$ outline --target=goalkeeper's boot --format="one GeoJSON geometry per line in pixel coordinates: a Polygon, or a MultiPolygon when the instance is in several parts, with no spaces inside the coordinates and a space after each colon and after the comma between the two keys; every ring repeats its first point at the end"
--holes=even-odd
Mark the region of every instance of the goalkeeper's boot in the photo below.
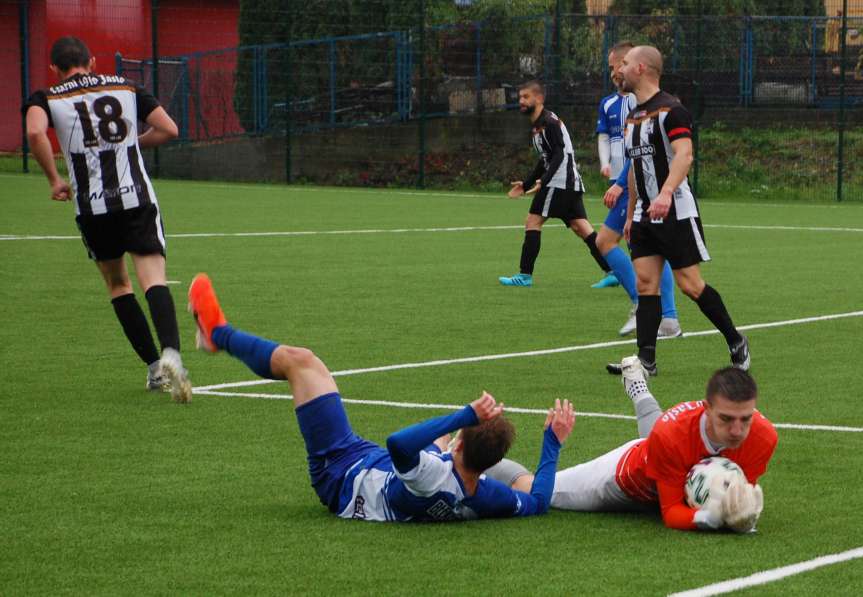
{"type": "Polygon", "coordinates": [[[678,319],[674,318],[667,318],[665,317],[661,319],[657,334],[657,338],[669,338],[678,337],[683,335],[678,319]]]}
{"type": "Polygon", "coordinates": [[[172,398],[175,402],[182,403],[187,403],[191,401],[192,395],[192,388],[187,371],[183,366],[182,360],[179,352],[172,348],[164,348],[160,362],[160,367],[163,374],[169,380],[172,398]]]}
{"type": "Polygon", "coordinates": [[[170,380],[162,373],[160,361],[156,361],[149,365],[146,385],[146,389],[152,391],[161,391],[168,392],[171,388],[170,380]]]}
{"type": "Polygon", "coordinates": [[[213,353],[218,351],[218,347],[212,342],[212,333],[215,328],[227,325],[227,321],[221,309],[210,279],[205,273],[199,273],[193,280],[189,288],[188,296],[189,300],[188,309],[193,315],[197,324],[196,343],[197,348],[213,353]]]}
{"type": "Polygon", "coordinates": [[[633,304],[629,312],[627,321],[619,331],[620,336],[626,336],[636,331],[637,325],[636,315],[637,307],[637,303],[633,304]]]}
{"type": "Polygon", "coordinates": [[[499,282],[505,286],[515,286],[528,287],[532,286],[532,275],[530,274],[519,273],[510,277],[503,276],[499,277],[499,282]]]}
{"type": "MultiPolygon", "coordinates": [[[[632,357],[627,357],[619,363],[609,363],[606,365],[606,369],[609,374],[616,375],[623,375],[625,362],[632,357]]],[[[640,364],[643,369],[646,376],[656,376],[658,373],[658,369],[656,363],[647,363],[639,357],[637,357],[640,364]]]]}
{"type": "Polygon", "coordinates": [[[741,341],[733,347],[729,347],[730,351],[732,366],[743,371],[748,371],[751,363],[748,339],[744,336],[741,336],[741,341]]]}
{"type": "Polygon", "coordinates": [[[596,283],[590,286],[591,288],[600,289],[605,288],[616,287],[620,285],[619,280],[613,272],[609,272],[606,276],[596,283]]]}

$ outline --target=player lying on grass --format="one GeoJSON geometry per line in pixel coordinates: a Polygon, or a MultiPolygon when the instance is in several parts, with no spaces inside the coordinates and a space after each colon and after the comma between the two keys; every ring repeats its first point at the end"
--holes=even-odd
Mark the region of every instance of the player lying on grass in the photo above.
{"type": "MultiPolygon", "coordinates": [[[[556,477],[552,503],[553,508],[588,512],[653,510],[658,502],[665,526],[682,530],[714,530],[726,527],[738,532],[754,530],[763,505],[762,490],[756,483],[765,470],[778,442],[774,426],[756,409],[757,387],[749,373],[730,367],[717,371],[708,381],[705,400],[680,403],[664,413],[647,387],[645,371],[637,357],[628,357],[622,362],[624,386],[635,407],[640,438],[631,441],[593,460],[559,472],[556,477]],[[711,485],[709,498],[701,509],[696,510],[686,503],[684,487],[689,470],[706,457],[718,455],[730,459],[741,467],[748,482],[735,480],[726,488],[721,484],[711,485]]],[[[532,482],[531,475],[517,463],[504,459],[501,464],[488,471],[488,475],[508,483],[516,489],[532,482]]]]}
{"type": "Polygon", "coordinates": [[[307,348],[286,346],[239,331],[228,325],[208,277],[199,273],[189,288],[190,309],[198,322],[198,346],[212,352],[223,350],[244,362],[255,373],[263,378],[287,380],[291,385],[296,416],[306,445],[312,485],[323,504],[340,517],[377,521],[441,521],[543,514],[549,509],[559,451],[572,430],[576,416],[570,403],[557,401],[547,416],[539,466],[530,485],[521,492],[482,475],[482,471],[501,461],[515,438],[514,426],[502,415],[503,407],[488,393],[453,414],[434,418],[398,431],[388,438],[385,449],[356,435],[350,427],[335,381],[324,363],[307,348]],[[461,429],[460,435],[449,452],[442,453],[449,440],[448,433],[461,429]]]}

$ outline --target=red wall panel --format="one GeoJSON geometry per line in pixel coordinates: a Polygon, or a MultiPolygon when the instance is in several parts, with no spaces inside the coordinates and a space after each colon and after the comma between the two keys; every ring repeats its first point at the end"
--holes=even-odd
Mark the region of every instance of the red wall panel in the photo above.
{"type": "MultiPolygon", "coordinates": [[[[60,36],[73,35],[82,38],[96,58],[96,71],[115,73],[115,53],[119,51],[125,57],[136,59],[150,58],[151,52],[151,16],[149,0],[29,0],[30,67],[30,91],[51,85],[56,81],[49,69],[51,44],[60,36]]],[[[239,13],[239,0],[161,0],[158,19],[160,56],[171,56],[238,46],[237,24],[239,13]]],[[[196,121],[198,113],[207,124],[207,136],[216,136],[241,130],[232,108],[233,74],[236,64],[236,52],[218,54],[189,61],[190,78],[201,104],[190,103],[190,134],[198,130],[203,137],[203,123],[196,121]]],[[[20,68],[17,2],[1,1],[0,6],[0,80],[5,81],[0,99],[3,114],[17,113],[20,106],[20,68]]],[[[0,151],[21,150],[20,119],[4,117],[0,130],[0,151]]]]}

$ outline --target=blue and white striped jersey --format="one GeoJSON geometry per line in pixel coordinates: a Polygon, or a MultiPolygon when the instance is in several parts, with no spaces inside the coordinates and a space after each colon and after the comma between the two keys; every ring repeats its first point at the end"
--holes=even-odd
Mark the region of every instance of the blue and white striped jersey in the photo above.
{"type": "Polygon", "coordinates": [[[560,444],[550,429],[545,432],[541,461],[530,493],[516,491],[495,480],[482,476],[473,495],[467,495],[464,485],[456,470],[450,453],[441,453],[432,443],[434,439],[459,428],[478,424],[472,407],[468,406],[454,414],[429,420],[407,428],[391,436],[387,442],[387,449],[374,450],[359,461],[346,473],[342,486],[338,510],[339,517],[378,521],[451,521],[535,515],[546,512],[550,503],[560,444]]]}
{"type": "Polygon", "coordinates": [[[596,134],[608,134],[610,143],[610,156],[611,174],[610,178],[625,187],[625,178],[622,182],[619,177],[624,170],[626,158],[624,148],[624,137],[627,118],[631,110],[635,108],[637,102],[634,94],[622,95],[616,92],[600,100],[596,134]]]}

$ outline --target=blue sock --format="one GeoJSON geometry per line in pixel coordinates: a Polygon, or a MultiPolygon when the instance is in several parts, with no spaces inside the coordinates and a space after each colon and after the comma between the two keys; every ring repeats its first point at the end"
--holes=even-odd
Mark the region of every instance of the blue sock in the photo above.
{"type": "Polygon", "coordinates": [[[673,274],[668,262],[666,261],[663,269],[660,286],[662,313],[662,318],[670,318],[677,319],[678,315],[676,309],[675,296],[674,298],[675,284],[673,274]]]}
{"type": "Polygon", "coordinates": [[[270,365],[271,356],[280,344],[234,329],[229,324],[213,329],[212,336],[213,343],[219,348],[225,350],[233,356],[241,360],[258,376],[269,379],[278,379],[273,376],[270,365]]]}
{"type": "Polygon", "coordinates": [[[616,246],[604,256],[607,262],[615,275],[630,297],[633,303],[637,301],[638,297],[636,287],[635,274],[630,257],[618,246],[616,246]]]}

